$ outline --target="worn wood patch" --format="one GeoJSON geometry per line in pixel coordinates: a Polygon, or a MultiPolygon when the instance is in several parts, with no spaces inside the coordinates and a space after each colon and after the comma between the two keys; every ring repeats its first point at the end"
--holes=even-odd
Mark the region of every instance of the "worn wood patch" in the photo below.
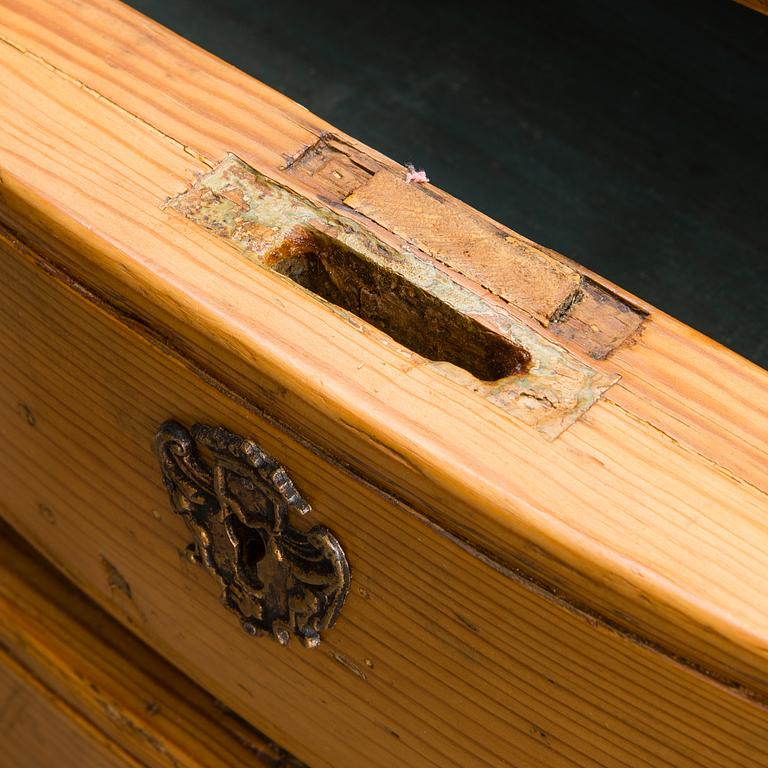
{"type": "Polygon", "coordinates": [[[288,174],[298,177],[321,197],[333,204],[343,203],[532,316],[569,344],[596,359],[603,359],[638,331],[647,315],[629,304],[606,288],[587,278],[552,252],[500,227],[468,207],[430,187],[407,183],[394,167],[387,167],[370,156],[331,135],[325,135],[287,162],[285,169],[288,174]]]}
{"type": "Polygon", "coordinates": [[[298,156],[291,158],[285,168],[288,174],[300,177],[324,197],[339,202],[368,181],[383,166],[372,158],[331,136],[325,136],[301,152],[298,156]]]}
{"type": "Polygon", "coordinates": [[[552,333],[566,341],[575,344],[595,359],[604,359],[610,352],[630,339],[641,327],[646,317],[645,313],[630,306],[610,292],[585,276],[582,280],[581,288],[574,301],[563,315],[552,322],[550,326],[552,333]]]}
{"type": "Polygon", "coordinates": [[[580,285],[580,276],[577,271],[558,261],[536,246],[511,237],[503,229],[484,219],[470,209],[451,204],[450,200],[430,188],[406,183],[404,179],[382,170],[375,174],[368,183],[360,187],[344,200],[347,205],[398,235],[546,324],[569,303],[580,285]]]}
{"type": "Polygon", "coordinates": [[[319,298],[361,332],[376,335],[376,329],[401,345],[400,351],[416,364],[425,364],[478,394],[553,439],[585,412],[618,377],[594,369],[470,288],[455,282],[439,265],[414,248],[392,249],[359,224],[317,206],[263,176],[231,154],[211,172],[199,178],[190,189],[166,204],[234,245],[256,263],[284,275],[319,298]]]}

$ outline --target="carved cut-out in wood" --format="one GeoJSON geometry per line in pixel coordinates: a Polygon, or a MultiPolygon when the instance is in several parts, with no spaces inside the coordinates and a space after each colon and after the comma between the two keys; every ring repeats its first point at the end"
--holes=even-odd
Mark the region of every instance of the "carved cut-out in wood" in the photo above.
{"type": "MultiPolygon", "coordinates": [[[[585,413],[619,377],[615,373],[597,369],[547,338],[477,291],[457,282],[428,256],[406,243],[398,251],[355,221],[328,210],[265,176],[231,153],[207,173],[200,175],[186,191],[163,203],[241,250],[249,260],[284,276],[324,301],[325,307],[352,321],[359,333],[381,330],[414,361],[474,392],[553,440],[585,413]]],[[[563,296],[552,306],[561,307],[563,296]]],[[[568,325],[572,337],[579,335],[568,325]]]]}

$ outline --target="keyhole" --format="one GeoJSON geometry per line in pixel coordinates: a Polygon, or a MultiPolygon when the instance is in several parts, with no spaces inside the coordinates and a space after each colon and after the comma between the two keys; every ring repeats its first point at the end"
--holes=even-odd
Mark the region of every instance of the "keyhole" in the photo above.
{"type": "Polygon", "coordinates": [[[258,568],[259,563],[265,558],[267,551],[265,535],[259,530],[243,524],[238,518],[232,515],[228,522],[235,540],[239,541],[239,565],[250,586],[258,590],[263,589],[263,583],[259,577],[258,568]]]}
{"type": "Polygon", "coordinates": [[[259,577],[258,570],[258,565],[264,558],[266,554],[266,545],[262,535],[258,530],[248,529],[246,535],[241,544],[241,564],[244,572],[249,582],[253,588],[259,590],[263,589],[263,583],[259,577]]]}
{"type": "Polygon", "coordinates": [[[256,573],[258,563],[266,556],[266,546],[263,538],[257,530],[244,542],[242,553],[243,564],[246,570],[256,573]]]}

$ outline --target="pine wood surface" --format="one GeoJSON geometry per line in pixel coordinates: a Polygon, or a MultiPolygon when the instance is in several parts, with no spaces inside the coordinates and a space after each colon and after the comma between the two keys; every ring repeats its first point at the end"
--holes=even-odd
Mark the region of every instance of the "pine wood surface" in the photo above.
{"type": "MultiPolygon", "coordinates": [[[[0,484],[15,491],[0,509],[7,519],[106,608],[212,694],[311,766],[553,766],[755,766],[768,756],[767,708],[584,614],[486,558],[408,508],[376,490],[209,381],[163,345],[92,302],[46,263],[6,236],[0,243],[0,322],[9,332],[0,341],[0,409],[9,416],[0,448],[0,484]],[[235,617],[221,607],[216,583],[183,555],[191,534],[169,508],[152,447],[152,432],[169,414],[187,424],[199,417],[253,437],[285,466],[314,509],[313,519],[333,529],[352,561],[352,589],[337,625],[313,651],[246,636],[235,617]]],[[[5,598],[25,601],[17,586],[9,587],[5,598]]],[[[52,638],[57,654],[66,645],[52,638]]]]}
{"type": "Polygon", "coordinates": [[[24,669],[0,663],[0,734],[3,740],[3,748],[0,752],[0,765],[4,768],[19,768],[23,766],[59,766],[63,768],[116,768],[120,766],[135,768],[141,765],[90,729],[66,709],[62,710],[59,700],[49,695],[24,673],[24,669]]]}
{"type": "MultiPolygon", "coordinates": [[[[287,281],[253,266],[225,244],[160,205],[231,150],[266,174],[319,201],[323,192],[285,167],[330,127],[286,99],[119,4],[100,0],[86,3],[4,2],[0,19],[0,110],[0,208],[3,219],[29,242],[125,313],[164,335],[171,346],[229,388],[443,527],[568,599],[675,656],[757,696],[766,696],[766,559],[768,380],[764,371],[582,269],[650,314],[639,336],[594,366],[623,376],[583,418],[552,442],[369,334],[355,330],[287,281]]],[[[7,512],[23,527],[21,493],[16,476],[7,512]]],[[[506,310],[555,340],[534,318],[510,305],[506,310]]],[[[344,140],[391,170],[393,163],[344,136],[344,140]]],[[[122,405],[121,428],[137,430],[131,411],[122,405]]],[[[396,235],[367,222],[387,243],[403,246],[396,235]]],[[[466,216],[467,207],[442,195],[458,213],[466,216]]],[[[43,360],[34,364],[37,377],[49,376],[43,360]]],[[[212,417],[190,406],[190,419],[212,417]]],[[[32,472],[35,453],[29,452],[25,472],[32,472]]]]}
{"type": "Polygon", "coordinates": [[[224,709],[205,693],[137,640],[62,577],[4,523],[0,522],[0,732],[3,737],[0,765],[16,768],[52,768],[118,766],[174,767],[265,766],[272,768],[300,768],[299,764],[224,709]]]}
{"type": "MultiPolygon", "coordinates": [[[[338,131],[287,98],[121,4],[107,0],[79,4],[4,1],[0,32],[7,42],[81,87],[165,135],[170,143],[211,165],[231,150],[263,172],[314,198],[318,194],[284,170],[287,159],[295,157],[328,131],[391,168],[393,162],[338,131]]],[[[636,345],[615,352],[610,363],[625,377],[611,395],[622,406],[765,492],[766,416],[765,372],[580,266],[579,270],[652,312],[652,320],[636,345]],[[679,390],[681,373],[688,384],[683,394],[679,390]]],[[[531,242],[508,229],[510,236],[526,244],[531,242]]],[[[191,163],[188,167],[199,170],[201,166],[191,163]]],[[[463,210],[467,207],[453,200],[463,210]]]]}

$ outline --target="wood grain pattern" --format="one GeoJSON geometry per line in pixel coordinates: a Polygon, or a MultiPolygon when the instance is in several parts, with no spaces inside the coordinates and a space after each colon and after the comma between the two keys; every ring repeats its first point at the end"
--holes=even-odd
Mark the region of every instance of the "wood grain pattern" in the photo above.
{"type": "Polygon", "coordinates": [[[5,432],[0,448],[0,486],[15,488],[1,513],[106,607],[212,693],[313,766],[489,766],[689,766],[755,766],[768,756],[768,710],[667,657],[615,632],[490,561],[406,507],[385,496],[216,386],[151,338],[146,338],[66,285],[65,278],[6,237],[0,247],[0,322],[8,331],[0,341],[0,406],[5,432]],[[257,640],[242,633],[236,618],[219,604],[215,583],[182,555],[190,536],[180,518],[170,512],[152,447],[153,430],[169,415],[187,423],[201,419],[253,437],[285,466],[313,509],[313,519],[332,528],[350,557],[353,587],[339,621],[316,651],[257,640]]]}
{"type": "MultiPolygon", "coordinates": [[[[316,199],[319,189],[292,175],[288,164],[329,132],[343,138],[345,146],[357,149],[375,161],[370,167],[399,168],[396,163],[341,132],[285,97],[114,0],[90,0],[86,3],[55,3],[44,0],[3,0],[0,36],[75,84],[87,83],[89,92],[141,121],[179,148],[212,165],[231,150],[257,169],[316,199]]],[[[768,491],[764,458],[768,448],[765,423],[768,410],[764,371],[590,271],[578,265],[578,270],[651,314],[652,322],[638,342],[613,357],[610,369],[618,368],[623,376],[622,404],[631,403],[629,410],[678,441],[762,490],[768,491]],[[699,375],[699,371],[722,371],[722,376],[699,375]]],[[[227,351],[219,352],[215,362],[221,366],[227,351]]],[[[530,242],[499,224],[511,237],[530,242]]]]}
{"type": "MultiPolygon", "coordinates": [[[[231,714],[135,638],[69,584],[5,524],[0,522],[0,731],[3,737],[0,765],[37,767],[126,765],[153,768],[263,766],[267,768],[301,768],[300,764],[231,714]]],[[[55,526],[52,510],[37,512],[55,526]]]]}
{"type": "MultiPolygon", "coordinates": [[[[50,257],[126,311],[164,334],[177,349],[252,403],[263,408],[368,479],[448,529],[630,631],[724,679],[738,681],[755,694],[768,695],[768,614],[764,574],[768,565],[768,472],[768,377],[766,373],[617,288],[609,287],[650,314],[641,337],[595,365],[623,377],[580,422],[551,444],[448,381],[339,319],[295,288],[247,263],[235,252],[158,205],[231,150],[264,173],[320,202],[320,194],[284,170],[285,163],[331,128],[296,105],[120,5],[107,1],[59,3],[5,1],[0,32],[7,40],[0,55],[0,168],[3,218],[50,257]]],[[[349,139],[350,143],[394,171],[396,165],[349,139]]],[[[376,231],[396,248],[403,240],[379,227],[376,231]]],[[[46,376],[45,362],[36,362],[36,376],[46,376]]]]}
{"type": "Polygon", "coordinates": [[[639,335],[645,316],[630,306],[618,300],[616,296],[588,278],[582,278],[574,302],[563,316],[555,318],[551,326],[552,332],[561,339],[571,342],[595,359],[604,359],[628,341],[639,335]]]}
{"type": "Polygon", "coordinates": [[[462,384],[551,439],[569,427],[618,379],[598,371],[549,341],[483,297],[482,288],[459,285],[425,255],[391,250],[371,233],[346,219],[334,216],[269,181],[231,154],[209,173],[199,177],[187,192],[170,200],[168,206],[240,249],[246,259],[284,275],[326,300],[326,306],[373,337],[378,327],[382,344],[396,344],[402,355],[462,384]],[[371,326],[363,326],[360,321],[370,320],[371,326]]]}
{"type": "Polygon", "coordinates": [[[647,315],[610,289],[583,275],[578,267],[557,253],[509,232],[491,220],[432,186],[409,184],[401,170],[386,169],[381,162],[342,141],[325,135],[284,167],[290,175],[307,184],[327,203],[363,214],[370,224],[377,223],[401,237],[405,254],[419,246],[422,259],[432,257],[457,276],[470,278],[475,286],[480,286],[534,318],[559,338],[595,359],[604,359],[616,349],[638,336],[647,315]]]}
{"type": "Polygon", "coordinates": [[[141,765],[79,719],[56,698],[43,688],[20,667],[7,663],[0,651],[0,735],[2,742],[0,753],[0,765],[4,768],[21,768],[28,766],[71,768],[140,768],[141,765]]]}
{"type": "Polygon", "coordinates": [[[506,239],[505,232],[489,222],[477,218],[469,208],[446,214],[446,202],[418,185],[406,183],[402,175],[381,170],[345,199],[344,203],[478,282],[501,297],[547,323],[572,299],[580,284],[580,276],[578,272],[554,258],[534,244],[525,244],[519,239],[506,239]]]}

